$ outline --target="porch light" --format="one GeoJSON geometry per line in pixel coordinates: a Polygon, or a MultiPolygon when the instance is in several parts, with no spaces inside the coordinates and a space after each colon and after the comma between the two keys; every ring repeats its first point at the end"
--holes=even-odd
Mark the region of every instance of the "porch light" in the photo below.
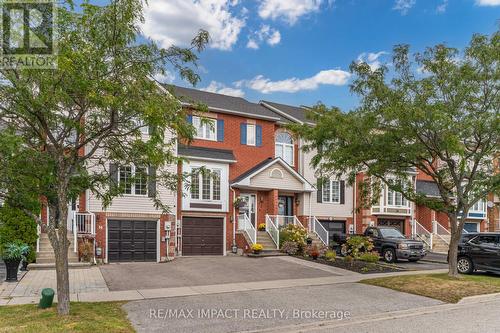
{"type": "Polygon", "coordinates": [[[300,204],[300,199],[298,198],[295,199],[295,204],[298,205],[300,204]]]}

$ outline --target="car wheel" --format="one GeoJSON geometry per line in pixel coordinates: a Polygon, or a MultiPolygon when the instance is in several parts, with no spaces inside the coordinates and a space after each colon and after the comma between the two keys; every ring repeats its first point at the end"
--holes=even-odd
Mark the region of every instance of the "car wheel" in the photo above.
{"type": "Polygon", "coordinates": [[[467,257],[459,257],[457,263],[457,269],[459,273],[464,274],[471,274],[473,271],[474,270],[472,261],[467,257]]]}
{"type": "Polygon", "coordinates": [[[388,263],[394,263],[396,260],[396,255],[394,249],[390,248],[388,248],[383,251],[383,256],[384,260],[388,263]]]}
{"type": "Polygon", "coordinates": [[[410,263],[411,262],[416,262],[420,260],[418,259],[408,259],[410,263]]]}

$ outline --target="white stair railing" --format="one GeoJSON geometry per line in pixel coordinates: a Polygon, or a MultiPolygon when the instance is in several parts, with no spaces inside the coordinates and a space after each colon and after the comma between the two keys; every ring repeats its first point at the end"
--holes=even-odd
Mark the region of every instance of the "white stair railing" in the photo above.
{"type": "Polygon", "coordinates": [[[279,226],[272,220],[271,216],[266,214],[265,218],[266,230],[266,231],[270,236],[276,245],[276,247],[279,251],[279,226]]]}
{"type": "Polygon", "coordinates": [[[438,222],[436,221],[432,221],[433,225],[433,234],[437,235],[438,237],[448,245],[450,244],[450,243],[449,239],[446,239],[446,236],[450,236],[450,232],[445,228],[438,222]]]}
{"type": "Polygon", "coordinates": [[[76,218],[73,218],[73,229],[72,227],[73,235],[73,242],[74,252],[77,253],[77,237],[78,235],[76,223],[76,218]]]}
{"type": "Polygon", "coordinates": [[[413,220],[412,227],[412,235],[413,239],[419,239],[427,245],[428,249],[432,250],[433,246],[433,235],[434,234],[429,231],[416,220],[413,220]]]}
{"type": "Polygon", "coordinates": [[[79,234],[88,234],[95,235],[95,216],[93,213],[75,212],[74,215],[74,219],[76,222],[76,229],[79,234]]]}
{"type": "Polygon", "coordinates": [[[301,227],[302,229],[306,229],[299,219],[294,215],[293,217],[293,221],[294,225],[301,227]]]}
{"type": "Polygon", "coordinates": [[[317,219],[314,215],[309,218],[310,230],[314,233],[315,233],[322,242],[327,246],[329,245],[329,233],[324,227],[317,219]]]}
{"type": "Polygon", "coordinates": [[[257,231],[253,224],[251,223],[250,219],[246,213],[243,213],[238,215],[238,223],[239,229],[245,231],[249,238],[253,245],[257,242],[257,231]]]}
{"type": "Polygon", "coordinates": [[[37,239],[36,248],[36,252],[39,252],[40,250],[40,241],[41,231],[41,227],[38,223],[37,225],[37,237],[38,235],[37,239]]]}

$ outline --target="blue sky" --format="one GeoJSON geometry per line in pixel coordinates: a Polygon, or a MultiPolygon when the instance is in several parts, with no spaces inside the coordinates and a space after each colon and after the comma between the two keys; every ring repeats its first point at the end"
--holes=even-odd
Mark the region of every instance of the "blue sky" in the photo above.
{"type": "MultiPolygon", "coordinates": [[[[349,92],[349,64],[360,57],[374,66],[390,61],[390,53],[394,44],[409,43],[414,51],[421,51],[427,46],[443,43],[463,49],[474,33],[490,34],[496,30],[500,21],[500,0],[229,0],[151,0],[146,15],[146,23],[143,28],[144,34],[166,47],[174,43],[183,47],[200,27],[206,29],[212,34],[212,45],[202,53],[200,58],[202,80],[197,87],[213,91],[243,96],[253,102],[265,99],[296,105],[310,105],[320,101],[328,105],[335,105],[347,110],[356,105],[358,99],[349,92]]],[[[161,80],[187,86],[174,74],[161,80]]]]}

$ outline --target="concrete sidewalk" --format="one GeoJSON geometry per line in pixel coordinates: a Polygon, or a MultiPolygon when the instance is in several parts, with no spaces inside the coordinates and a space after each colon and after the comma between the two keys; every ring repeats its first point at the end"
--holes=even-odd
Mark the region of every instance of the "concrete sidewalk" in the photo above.
{"type": "MultiPolygon", "coordinates": [[[[127,301],[188,296],[229,293],[233,292],[263,290],[310,286],[316,286],[333,284],[350,283],[358,282],[363,279],[401,275],[423,274],[436,273],[444,273],[446,270],[420,271],[368,274],[359,274],[355,273],[342,276],[333,276],[314,278],[275,280],[254,282],[232,283],[183,287],[153,289],[140,289],[121,291],[109,291],[73,293],[70,297],[72,301],[87,302],[127,301]]],[[[14,297],[2,300],[0,297],[0,305],[11,305],[37,303],[39,299],[38,297],[14,297]]]]}

